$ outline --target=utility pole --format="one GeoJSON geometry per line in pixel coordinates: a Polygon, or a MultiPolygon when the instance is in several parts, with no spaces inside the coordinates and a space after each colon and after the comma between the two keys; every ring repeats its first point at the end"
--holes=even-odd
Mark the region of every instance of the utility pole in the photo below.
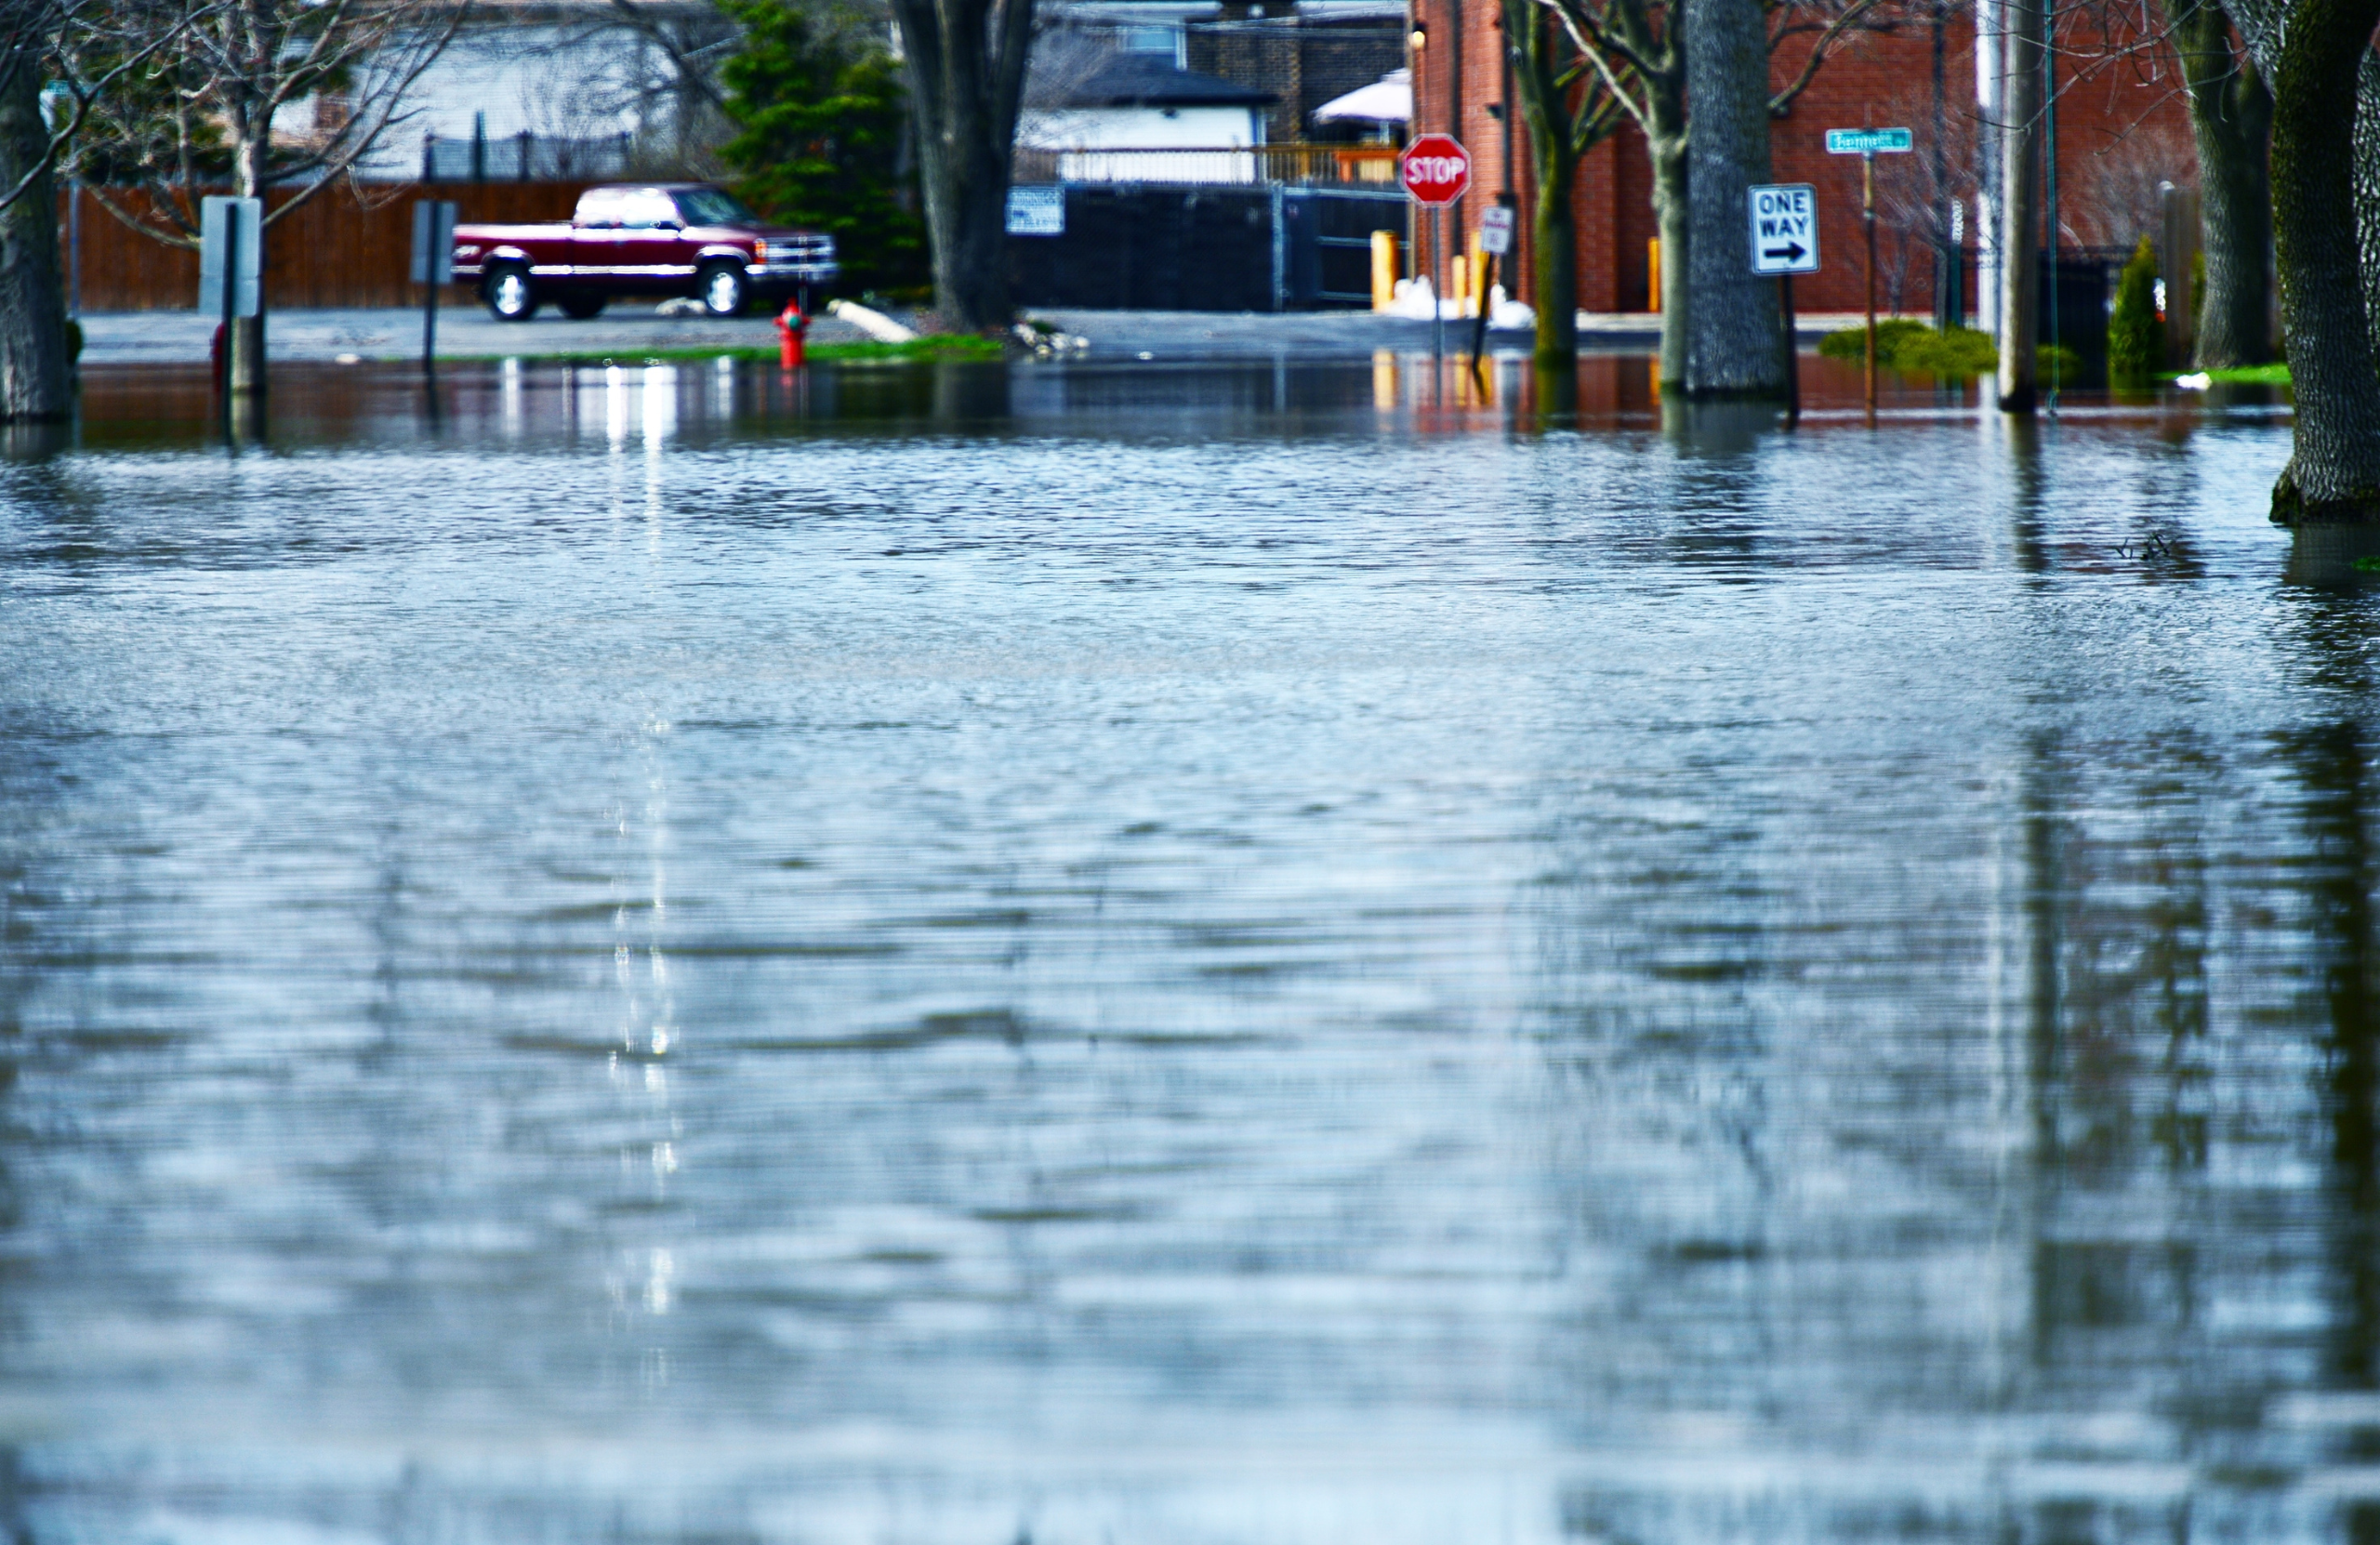
{"type": "Polygon", "coordinates": [[[2037,178],[2045,49],[2045,0],[2005,0],[2002,83],[2002,113],[1998,130],[2001,199],[1998,243],[2001,258],[1997,403],[2003,412],[2029,415],[2035,411],[2039,277],[2037,178]]]}

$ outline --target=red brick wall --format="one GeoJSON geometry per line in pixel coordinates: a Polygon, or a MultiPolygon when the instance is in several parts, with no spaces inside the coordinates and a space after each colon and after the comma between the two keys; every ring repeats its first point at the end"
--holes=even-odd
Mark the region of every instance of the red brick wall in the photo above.
{"type": "MultiPolygon", "coordinates": [[[[1821,270],[1797,284],[1796,304],[1809,311],[1858,310],[1865,297],[1859,160],[1825,152],[1822,136],[1828,127],[1904,125],[1913,129],[1920,157],[1932,146],[1933,30],[1921,11],[1887,12],[1886,30],[1860,33],[1841,46],[1772,131],[1772,181],[1816,184],[1819,195],[1821,270]]],[[[2088,35],[2064,38],[2057,130],[2062,245],[2103,246],[2145,230],[2138,217],[2159,177],[2192,183],[2197,176],[2172,56],[2156,44],[2122,59],[2107,59],[2104,41],[2088,35]]],[[[1502,126],[1488,110],[1503,97],[1500,9],[1491,0],[1408,0],[1413,17],[1427,25],[1429,44],[1416,63],[1416,132],[1448,130],[1457,27],[1462,51],[1461,110],[1454,130],[1474,156],[1474,191],[1448,218],[1448,248],[1454,253],[1504,183],[1502,126]]],[[[1589,153],[1576,191],[1580,304],[1588,310],[1649,310],[1648,242],[1655,234],[1645,140],[1631,125],[1589,153]]],[[[1879,157],[1879,305],[1890,308],[1893,272],[1901,272],[1901,309],[1922,315],[1931,311],[1933,283],[1930,251],[1892,216],[1896,185],[1905,205],[1923,195],[1916,156],[1879,157]]],[[[1951,16],[1943,38],[1944,149],[1954,165],[1970,165],[1975,72],[1969,15],[1951,16]]],[[[1515,120],[1514,186],[1524,197],[1516,275],[1499,274],[1516,294],[1527,297],[1536,262],[1527,220],[1528,159],[1524,117],[1515,120]]],[[[1805,59],[1807,43],[1791,39],[1779,49],[1775,79],[1780,89],[1805,59]]],[[[1432,262],[1425,219],[1418,223],[1423,265],[1432,262]]],[[[1970,204],[1965,242],[1975,247],[1970,204]]]]}

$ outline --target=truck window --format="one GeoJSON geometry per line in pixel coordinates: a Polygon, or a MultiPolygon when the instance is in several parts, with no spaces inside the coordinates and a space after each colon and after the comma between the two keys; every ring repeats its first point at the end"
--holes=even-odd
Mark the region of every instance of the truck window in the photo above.
{"type": "Polygon", "coordinates": [[[747,226],[759,223],[756,216],[731,194],[721,189],[704,187],[679,190],[674,197],[689,226],[747,226]]]}
{"type": "Polygon", "coordinates": [[[666,192],[656,189],[641,189],[628,193],[621,201],[619,222],[626,229],[640,230],[681,224],[677,208],[666,192]]]}
{"type": "Polygon", "coordinates": [[[586,229],[617,229],[621,224],[623,194],[615,190],[596,189],[583,193],[578,203],[573,222],[575,226],[586,229]]]}

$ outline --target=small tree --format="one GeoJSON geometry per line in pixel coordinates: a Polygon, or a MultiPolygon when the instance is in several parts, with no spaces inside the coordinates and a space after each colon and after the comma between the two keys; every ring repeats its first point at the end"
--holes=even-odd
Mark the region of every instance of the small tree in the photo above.
{"type": "Polygon", "coordinates": [[[1615,131],[1621,121],[1621,103],[1535,0],[1503,0],[1503,23],[1535,166],[1531,247],[1535,255],[1535,357],[1546,363],[1573,363],[1577,350],[1577,270],[1575,191],[1579,164],[1592,148],[1615,131]]]}
{"type": "MultiPolygon", "coordinates": [[[[264,216],[267,230],[353,167],[390,125],[403,120],[405,92],[445,47],[469,9],[466,0],[229,0],[174,26],[170,40],[141,39],[150,55],[126,89],[98,103],[75,152],[108,167],[113,186],[92,188],[94,198],[121,222],[164,244],[188,248],[199,244],[200,197],[227,179],[239,197],[261,197],[269,186],[290,190],[264,216]],[[311,100],[314,123],[308,134],[284,132],[278,120],[311,100]]],[[[260,316],[239,323],[230,339],[233,390],[261,390],[265,320],[260,316]]],[[[69,39],[65,63],[86,76],[130,39],[69,39]]],[[[160,31],[170,23],[161,15],[151,25],[160,31]]]]}
{"type": "Polygon", "coordinates": [[[819,17],[785,0],[723,0],[724,8],[745,26],[742,46],[722,67],[726,112],[741,132],[725,145],[721,155],[743,174],[736,189],[756,208],[774,217],[834,234],[846,286],[857,290],[914,286],[926,280],[924,231],[910,200],[913,174],[902,165],[906,111],[894,59],[850,18],[819,17]]]}
{"type": "MultiPolygon", "coordinates": [[[[2153,243],[2146,235],[2140,239],[2134,255],[2122,271],[2114,309],[2109,322],[2109,361],[2110,376],[2120,385],[2149,384],[2165,366],[2164,331],[2157,312],[2155,292],[2159,265],[2153,243]]],[[[2183,297],[2175,294],[2168,297],[2169,304],[2180,304],[2183,297]]]]}

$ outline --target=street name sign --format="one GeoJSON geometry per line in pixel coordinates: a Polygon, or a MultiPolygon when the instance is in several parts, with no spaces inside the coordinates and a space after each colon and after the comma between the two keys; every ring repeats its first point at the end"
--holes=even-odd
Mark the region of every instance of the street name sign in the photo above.
{"type": "Polygon", "coordinates": [[[1905,127],[1885,128],[1830,129],[1825,134],[1826,149],[1831,154],[1865,154],[1910,152],[1912,148],[1911,131],[1905,127]]]}
{"type": "Polygon", "coordinates": [[[1810,184],[1756,185],[1748,190],[1752,273],[1764,275],[1816,272],[1819,265],[1814,188],[1810,184]]]}
{"type": "Polygon", "coordinates": [[[1480,216],[1479,235],[1481,250],[1488,255],[1501,256],[1510,252],[1516,213],[1512,206],[1500,205],[1485,209],[1480,216]]]}
{"type": "Polygon", "coordinates": [[[1424,206],[1441,206],[1454,203],[1468,188],[1471,178],[1471,160],[1465,148],[1450,136],[1434,133],[1419,136],[1408,146],[1400,158],[1400,178],[1410,199],[1424,206]]]}

